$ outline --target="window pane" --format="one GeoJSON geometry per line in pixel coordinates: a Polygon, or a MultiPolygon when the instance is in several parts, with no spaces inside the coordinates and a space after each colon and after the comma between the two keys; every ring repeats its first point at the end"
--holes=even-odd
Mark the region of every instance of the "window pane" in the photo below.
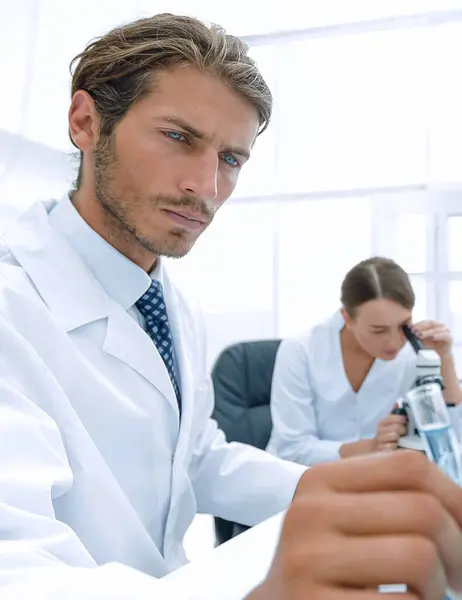
{"type": "Polygon", "coordinates": [[[405,270],[409,273],[425,273],[427,270],[427,215],[423,214],[398,214],[394,223],[392,223],[393,231],[389,232],[392,243],[392,250],[390,256],[405,270]]]}
{"type": "Polygon", "coordinates": [[[451,320],[450,326],[455,343],[462,343],[462,281],[453,281],[455,280],[449,282],[449,305],[451,320]]]}
{"type": "Polygon", "coordinates": [[[132,16],[127,9],[128,3],[116,2],[112,0],[84,0],[79,3],[79,10],[69,10],[69,4],[60,0],[48,0],[39,2],[40,7],[37,25],[37,39],[35,43],[32,36],[27,44],[33,43],[34,59],[33,67],[28,74],[29,79],[27,109],[22,133],[28,138],[60,150],[71,151],[75,150],[69,141],[68,130],[68,111],[70,100],[70,85],[69,64],[77,53],[81,52],[90,40],[125,22],[130,20],[132,16]]]}
{"type": "MultiPolygon", "coordinates": [[[[33,0],[23,0],[19,2],[0,2],[0,71],[3,84],[3,92],[0,96],[0,129],[15,133],[22,133],[25,107],[24,95],[27,91],[26,83],[29,76],[28,70],[32,56],[30,51],[32,28],[35,24],[34,4],[33,0]]],[[[9,155],[13,155],[17,150],[13,147],[9,147],[9,155]]]]}
{"type": "Polygon", "coordinates": [[[460,216],[453,216],[449,217],[447,222],[448,234],[447,238],[448,242],[448,265],[449,271],[462,271],[462,215],[460,216]]]}
{"type": "Polygon", "coordinates": [[[427,310],[427,302],[428,286],[428,282],[425,276],[411,276],[410,278],[413,289],[416,297],[416,301],[413,313],[413,321],[418,322],[424,320],[429,317],[427,310]]]}
{"type": "Polygon", "coordinates": [[[432,28],[428,47],[432,49],[428,57],[429,86],[426,100],[429,106],[428,139],[428,180],[434,184],[451,184],[462,181],[462,113],[460,109],[462,102],[462,73],[460,69],[460,57],[462,53],[462,22],[455,22],[441,26],[432,28]]]}
{"type": "Polygon", "coordinates": [[[420,183],[425,180],[426,150],[426,111],[423,101],[427,84],[425,69],[425,30],[412,30],[390,31],[308,40],[288,44],[280,48],[281,75],[278,83],[279,115],[278,162],[279,188],[292,192],[420,183]]]}
{"type": "Polygon", "coordinates": [[[350,198],[348,199],[324,199],[317,201],[300,201],[281,204],[278,222],[277,266],[278,272],[277,299],[278,315],[278,335],[285,336],[295,334],[315,324],[340,308],[340,287],[346,272],[358,262],[370,256],[371,248],[371,217],[370,202],[368,198],[350,198]]]}

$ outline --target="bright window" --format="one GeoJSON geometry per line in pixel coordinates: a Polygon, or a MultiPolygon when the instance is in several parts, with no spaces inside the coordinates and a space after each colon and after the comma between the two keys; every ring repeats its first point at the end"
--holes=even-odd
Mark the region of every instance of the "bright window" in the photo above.
{"type": "Polygon", "coordinates": [[[277,249],[277,290],[278,335],[285,336],[294,334],[317,323],[340,308],[340,285],[347,271],[357,263],[370,255],[371,249],[371,215],[369,198],[323,199],[308,201],[281,202],[279,206],[277,249]]]}
{"type": "Polygon", "coordinates": [[[279,56],[280,76],[278,82],[278,187],[281,192],[314,192],[322,190],[350,189],[421,183],[425,180],[426,154],[425,106],[423,100],[426,83],[424,51],[426,41],[425,34],[420,30],[400,30],[306,40],[281,46],[279,56]]]}

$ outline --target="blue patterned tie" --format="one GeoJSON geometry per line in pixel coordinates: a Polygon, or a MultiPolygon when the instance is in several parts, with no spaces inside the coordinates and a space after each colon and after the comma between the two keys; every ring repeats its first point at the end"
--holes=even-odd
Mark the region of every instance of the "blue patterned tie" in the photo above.
{"type": "Polygon", "coordinates": [[[171,380],[180,408],[181,406],[181,400],[174,354],[173,341],[170,329],[166,306],[161,283],[154,279],[146,292],[136,303],[137,308],[144,317],[146,321],[146,330],[153,341],[160,355],[164,362],[171,380]]]}

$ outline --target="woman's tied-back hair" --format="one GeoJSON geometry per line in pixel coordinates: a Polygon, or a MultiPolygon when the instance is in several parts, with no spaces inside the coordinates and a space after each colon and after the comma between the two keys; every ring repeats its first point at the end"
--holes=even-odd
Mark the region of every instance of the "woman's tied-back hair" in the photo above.
{"type": "Polygon", "coordinates": [[[350,317],[354,318],[357,308],[366,302],[377,299],[387,299],[395,302],[409,310],[414,309],[415,295],[407,273],[397,264],[393,260],[381,257],[372,257],[361,262],[352,268],[346,275],[341,287],[341,302],[350,317]]]}
{"type": "MultiPolygon", "coordinates": [[[[165,13],[156,15],[117,27],[89,44],[71,63],[72,85],[72,97],[77,90],[85,90],[92,96],[101,119],[100,136],[104,138],[110,136],[115,126],[133,105],[149,93],[155,84],[155,75],[167,68],[182,65],[191,65],[207,73],[217,76],[233,90],[255,107],[259,117],[260,128],[259,133],[263,132],[269,124],[272,110],[272,95],[254,61],[248,54],[248,47],[238,38],[228,34],[218,25],[208,26],[195,18],[165,13]]],[[[76,188],[80,185],[82,173],[80,165],[76,188]]]]}

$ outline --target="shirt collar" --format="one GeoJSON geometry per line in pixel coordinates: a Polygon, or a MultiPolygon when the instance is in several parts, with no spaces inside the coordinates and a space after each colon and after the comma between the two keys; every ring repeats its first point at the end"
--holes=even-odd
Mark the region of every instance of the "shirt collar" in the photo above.
{"type": "Polygon", "coordinates": [[[127,258],[111,245],[86,223],[66,195],[51,211],[49,215],[49,223],[51,227],[65,237],[67,241],[81,257],[103,287],[107,294],[126,310],[133,306],[150,287],[152,279],[156,279],[162,283],[162,274],[163,268],[160,260],[157,261],[156,267],[150,275],[127,258]]]}

